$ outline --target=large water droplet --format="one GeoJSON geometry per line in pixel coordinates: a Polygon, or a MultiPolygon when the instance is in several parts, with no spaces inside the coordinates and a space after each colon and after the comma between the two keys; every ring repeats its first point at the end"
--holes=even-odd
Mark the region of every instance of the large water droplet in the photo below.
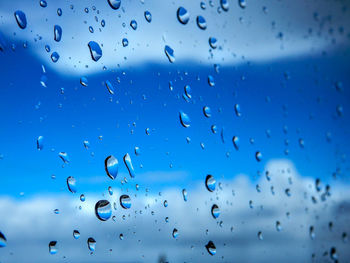
{"type": "Polygon", "coordinates": [[[114,95],[114,88],[111,82],[107,80],[106,82],[105,80],[105,84],[109,93],[112,95],[114,95]]]}
{"type": "Polygon", "coordinates": [[[56,254],[58,252],[57,247],[57,241],[50,241],[49,246],[49,253],[52,254],[56,254]]]}
{"type": "Polygon", "coordinates": [[[224,11],[228,11],[229,9],[229,5],[228,0],[220,0],[220,4],[221,6],[224,11]]]}
{"type": "Polygon", "coordinates": [[[44,8],[47,7],[47,2],[44,0],[40,0],[39,5],[40,3],[40,6],[44,8]]]}
{"type": "Polygon", "coordinates": [[[217,39],[214,37],[210,37],[209,40],[209,44],[211,48],[216,49],[217,47],[217,39]]]}
{"type": "Polygon", "coordinates": [[[60,57],[58,53],[57,52],[53,52],[51,55],[51,59],[55,64],[59,59],[60,57]]]}
{"type": "Polygon", "coordinates": [[[105,159],[105,170],[108,176],[113,180],[115,179],[118,173],[118,161],[112,154],[105,159]]]}
{"type": "Polygon", "coordinates": [[[110,202],[106,200],[99,200],[95,205],[95,213],[98,219],[102,220],[100,221],[105,221],[109,219],[110,218],[112,214],[112,210],[110,202]]]}
{"type": "Polygon", "coordinates": [[[72,193],[76,193],[77,191],[76,183],[76,179],[72,176],[70,176],[67,178],[67,182],[68,190],[72,193]]]}
{"type": "Polygon", "coordinates": [[[94,238],[90,237],[89,237],[87,241],[88,247],[90,251],[95,251],[96,247],[96,242],[94,238]]]}
{"type": "Polygon", "coordinates": [[[166,45],[165,46],[164,51],[170,63],[173,63],[175,60],[174,51],[170,46],[166,45]]]}
{"type": "Polygon", "coordinates": [[[128,170],[130,177],[134,178],[135,177],[135,173],[131,160],[130,156],[127,152],[127,154],[125,154],[123,159],[126,166],[128,170]]]}
{"type": "Polygon", "coordinates": [[[131,20],[130,25],[134,31],[135,30],[137,29],[137,24],[136,20],[131,20]]]}
{"type": "Polygon", "coordinates": [[[182,192],[183,197],[184,201],[187,201],[188,199],[188,194],[186,189],[183,189],[182,192]]]}
{"type": "Polygon", "coordinates": [[[129,46],[128,45],[129,43],[127,38],[123,38],[122,41],[122,43],[123,47],[129,46]]]}
{"type": "Polygon", "coordinates": [[[179,112],[180,122],[181,123],[183,127],[188,128],[190,125],[190,121],[191,123],[189,116],[185,113],[181,111],[179,112]]]}
{"type": "Polygon", "coordinates": [[[203,30],[205,30],[207,27],[206,21],[203,16],[197,16],[197,17],[196,21],[199,28],[203,30]]]}
{"type": "Polygon", "coordinates": [[[150,23],[152,20],[152,16],[150,12],[149,11],[145,11],[144,14],[144,18],[145,16],[146,21],[150,23]]]}
{"type": "Polygon", "coordinates": [[[212,255],[212,256],[216,254],[216,247],[212,241],[209,241],[205,246],[205,247],[210,255],[212,255]]]}
{"type": "Polygon", "coordinates": [[[214,204],[211,209],[211,213],[214,219],[218,218],[220,214],[220,212],[221,212],[219,207],[217,206],[219,205],[214,204]]]}
{"type": "Polygon", "coordinates": [[[57,43],[58,42],[61,40],[62,36],[62,29],[59,25],[55,25],[54,28],[54,39],[57,43]]]}
{"type": "Polygon", "coordinates": [[[7,240],[5,236],[1,231],[0,234],[0,247],[6,247],[7,243],[7,240]]]}
{"type": "Polygon", "coordinates": [[[69,163],[70,162],[69,159],[68,154],[65,152],[59,152],[59,156],[62,160],[64,163],[69,163]]]}
{"type": "Polygon", "coordinates": [[[90,41],[88,44],[88,45],[92,59],[97,62],[102,56],[102,52],[101,48],[98,43],[97,43],[94,41],[90,41]]]}
{"type": "Polygon", "coordinates": [[[116,10],[120,8],[121,2],[121,0],[108,0],[108,2],[111,8],[116,10]]]}
{"type": "Polygon", "coordinates": [[[123,195],[121,196],[120,197],[120,205],[123,207],[121,208],[128,209],[131,207],[131,200],[129,196],[127,195],[123,195]]]}
{"type": "Polygon", "coordinates": [[[73,232],[73,236],[75,239],[79,239],[80,235],[80,232],[78,230],[74,230],[73,232]]]}
{"type": "Polygon", "coordinates": [[[185,25],[186,24],[188,23],[190,16],[188,11],[183,7],[179,7],[177,11],[177,17],[180,23],[185,25]]]}
{"type": "Polygon", "coordinates": [[[238,0],[239,6],[244,9],[246,6],[246,0],[238,0]]]}
{"type": "Polygon", "coordinates": [[[43,148],[43,141],[44,137],[43,136],[39,136],[37,139],[37,148],[38,150],[42,150],[43,148]]]}
{"type": "Polygon", "coordinates": [[[18,25],[21,29],[25,29],[27,25],[27,22],[25,13],[19,10],[18,10],[14,12],[14,14],[16,21],[18,25]]]}
{"type": "Polygon", "coordinates": [[[208,191],[213,192],[215,190],[216,186],[216,182],[215,178],[211,175],[207,175],[205,181],[205,185],[208,191]]]}
{"type": "Polygon", "coordinates": [[[174,227],[172,234],[173,238],[177,238],[179,234],[178,230],[175,228],[174,227]]]}

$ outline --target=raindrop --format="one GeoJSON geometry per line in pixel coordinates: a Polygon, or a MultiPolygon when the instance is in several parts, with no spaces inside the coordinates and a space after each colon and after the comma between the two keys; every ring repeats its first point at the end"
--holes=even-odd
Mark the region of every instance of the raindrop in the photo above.
{"type": "Polygon", "coordinates": [[[332,247],[330,250],[330,258],[335,261],[337,262],[338,257],[337,252],[335,247],[332,247]]]}
{"type": "Polygon", "coordinates": [[[96,62],[102,57],[102,51],[100,46],[99,45],[99,44],[94,41],[90,41],[88,44],[88,45],[92,59],[96,62]]]}
{"type": "Polygon", "coordinates": [[[260,151],[257,151],[255,155],[256,160],[259,162],[262,160],[262,155],[260,151]]]}
{"type": "Polygon", "coordinates": [[[130,156],[127,152],[127,154],[125,154],[123,159],[126,166],[128,170],[130,177],[133,178],[135,177],[135,173],[131,160],[130,156]]]}
{"type": "Polygon", "coordinates": [[[211,48],[216,49],[217,47],[217,39],[214,37],[210,37],[209,40],[209,44],[211,48]]]}
{"type": "Polygon", "coordinates": [[[57,214],[61,213],[60,212],[59,209],[54,209],[54,213],[57,214]]]}
{"type": "Polygon", "coordinates": [[[138,156],[141,154],[140,148],[136,146],[134,149],[135,155],[138,156]]]}
{"type": "Polygon", "coordinates": [[[121,2],[121,0],[108,0],[108,2],[111,8],[116,10],[120,8],[121,2]]]}
{"type": "Polygon", "coordinates": [[[124,237],[122,233],[119,235],[119,239],[122,240],[124,239],[124,237]]]}
{"type": "Polygon", "coordinates": [[[47,8],[47,2],[44,0],[40,0],[40,2],[39,2],[41,7],[45,8],[46,6],[47,8]]]}
{"type": "Polygon", "coordinates": [[[309,231],[309,235],[312,240],[316,239],[315,238],[315,233],[314,226],[310,226],[309,231]]]}
{"type": "Polygon", "coordinates": [[[61,40],[62,36],[62,29],[59,25],[55,25],[54,28],[54,39],[57,43],[58,42],[61,40]]]}
{"type": "Polygon", "coordinates": [[[235,106],[234,107],[236,116],[239,117],[241,116],[241,112],[240,105],[239,104],[235,104],[235,106]]]}
{"type": "Polygon", "coordinates": [[[177,229],[175,228],[174,227],[172,234],[173,238],[177,239],[176,238],[178,237],[179,233],[177,229]]]}
{"type": "Polygon", "coordinates": [[[80,232],[78,230],[74,230],[73,232],[73,236],[75,239],[79,239],[80,235],[80,232]]]}
{"type": "Polygon", "coordinates": [[[86,199],[84,194],[83,194],[80,195],[80,199],[83,203],[86,199]]]}
{"type": "Polygon", "coordinates": [[[131,20],[130,25],[134,31],[135,30],[137,29],[137,22],[135,20],[131,20]]]}
{"type": "Polygon", "coordinates": [[[51,55],[51,60],[55,63],[58,61],[60,56],[59,55],[57,52],[53,52],[51,55]]]}
{"type": "Polygon", "coordinates": [[[263,240],[263,236],[261,231],[259,231],[257,235],[259,240],[263,240]]]}
{"type": "Polygon", "coordinates": [[[181,111],[180,110],[179,115],[180,121],[183,127],[188,128],[190,125],[190,121],[191,123],[189,116],[185,113],[181,111]]]}
{"type": "Polygon", "coordinates": [[[185,85],[184,89],[186,98],[189,99],[187,101],[191,99],[192,98],[191,91],[191,87],[189,85],[185,85]]]}
{"type": "Polygon", "coordinates": [[[144,18],[145,16],[146,21],[150,23],[152,20],[152,16],[150,12],[149,11],[145,11],[144,14],[144,18]]]}
{"type": "Polygon", "coordinates": [[[188,194],[186,189],[183,189],[182,192],[183,198],[185,202],[188,200],[188,194]]]}
{"type": "Polygon", "coordinates": [[[212,75],[208,75],[208,82],[209,86],[214,87],[215,85],[214,77],[212,75]]]}
{"type": "Polygon", "coordinates": [[[45,48],[46,52],[50,52],[50,50],[51,50],[49,45],[45,45],[45,48]]]}
{"type": "Polygon", "coordinates": [[[105,80],[105,84],[109,93],[112,95],[114,95],[114,88],[111,82],[107,80],[106,82],[105,80]]]}
{"type": "Polygon", "coordinates": [[[127,47],[129,43],[127,38],[123,38],[122,41],[122,43],[123,47],[127,47]]]}
{"type": "Polygon", "coordinates": [[[180,23],[184,25],[188,23],[190,16],[188,11],[183,7],[179,7],[177,11],[177,17],[180,23]]]}
{"type": "Polygon", "coordinates": [[[7,240],[5,236],[1,231],[0,234],[0,247],[6,247],[7,243],[7,240]]]}
{"type": "Polygon", "coordinates": [[[49,246],[49,253],[53,255],[54,254],[58,253],[56,252],[58,251],[56,245],[57,247],[57,241],[50,241],[49,246]]]}
{"type": "Polygon", "coordinates": [[[69,159],[68,154],[65,152],[59,152],[59,156],[62,160],[64,163],[69,163],[70,162],[69,159]]]}
{"type": "Polygon", "coordinates": [[[276,229],[279,233],[282,229],[282,227],[280,222],[278,221],[276,221],[276,229]]]}
{"type": "Polygon", "coordinates": [[[174,51],[170,46],[166,45],[165,46],[164,51],[170,63],[173,63],[175,60],[174,51]]]}
{"type": "Polygon", "coordinates": [[[39,136],[37,139],[37,148],[38,150],[42,150],[43,148],[43,141],[44,137],[43,136],[39,136]]]}
{"type": "Polygon", "coordinates": [[[128,209],[131,207],[131,200],[129,196],[127,195],[121,195],[120,198],[120,205],[123,207],[121,208],[128,209]]]}
{"type": "Polygon", "coordinates": [[[243,10],[246,6],[246,0],[238,0],[239,5],[243,10]]]}
{"type": "Polygon", "coordinates": [[[68,190],[72,193],[76,193],[77,189],[76,184],[76,179],[74,177],[70,176],[67,178],[67,182],[68,190]]]}
{"type": "Polygon", "coordinates": [[[232,141],[235,148],[237,151],[239,148],[239,140],[238,136],[233,136],[232,141]]]}
{"type": "Polygon", "coordinates": [[[111,205],[109,201],[105,200],[99,200],[95,205],[95,213],[98,219],[102,220],[100,221],[105,221],[109,219],[111,217],[112,213],[111,205]]]}
{"type": "Polygon", "coordinates": [[[163,207],[168,207],[168,201],[166,199],[163,204],[165,206],[163,207]]]}
{"type": "Polygon", "coordinates": [[[216,186],[216,182],[215,178],[211,175],[208,175],[206,176],[205,185],[208,191],[213,192],[215,190],[216,186]]]}
{"type": "Polygon", "coordinates": [[[204,106],[206,107],[203,107],[203,112],[205,116],[205,117],[210,118],[211,116],[211,110],[208,106],[204,106]]]}
{"type": "Polygon", "coordinates": [[[63,9],[59,8],[57,10],[57,15],[60,16],[62,15],[62,10],[63,9]]]}
{"type": "Polygon", "coordinates": [[[110,186],[109,185],[108,190],[109,194],[112,195],[113,195],[113,188],[110,186]]]}
{"type": "Polygon", "coordinates": [[[211,128],[212,133],[216,134],[217,132],[217,126],[216,125],[212,125],[211,128]]]}
{"type": "Polygon", "coordinates": [[[87,241],[88,247],[90,251],[95,251],[96,246],[96,242],[94,238],[90,237],[89,237],[87,241]]]}
{"type": "Polygon", "coordinates": [[[210,255],[212,255],[212,256],[216,254],[216,247],[212,241],[209,241],[205,246],[205,247],[210,255]]]}
{"type": "Polygon", "coordinates": [[[199,16],[198,15],[196,21],[199,28],[203,30],[205,30],[207,27],[206,20],[203,18],[205,17],[199,16]]]}
{"type": "Polygon", "coordinates": [[[19,10],[15,11],[14,15],[18,25],[21,29],[25,29],[27,25],[27,22],[25,13],[19,10]]]}
{"type": "Polygon", "coordinates": [[[211,209],[211,213],[214,219],[217,219],[219,217],[220,213],[221,212],[219,207],[215,204],[214,204],[211,209]]]}
{"type": "Polygon", "coordinates": [[[220,0],[220,3],[221,7],[224,11],[228,11],[229,9],[229,5],[228,0],[220,0]]]}
{"type": "Polygon", "coordinates": [[[88,85],[88,79],[85,77],[81,77],[80,80],[80,84],[85,87],[89,86],[88,85]]]}
{"type": "Polygon", "coordinates": [[[113,180],[115,179],[118,173],[118,161],[112,154],[105,159],[105,170],[108,176],[113,180]]]}

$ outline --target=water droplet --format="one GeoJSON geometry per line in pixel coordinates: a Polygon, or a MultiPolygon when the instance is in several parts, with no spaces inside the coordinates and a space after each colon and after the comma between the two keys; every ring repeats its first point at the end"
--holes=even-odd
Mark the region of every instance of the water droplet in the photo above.
{"type": "Polygon", "coordinates": [[[69,159],[68,154],[65,152],[59,152],[59,156],[62,160],[64,163],[69,163],[70,162],[69,159]]]}
{"type": "Polygon", "coordinates": [[[105,221],[109,219],[111,217],[112,213],[111,205],[109,201],[105,200],[99,200],[95,205],[95,213],[98,219],[102,220],[100,221],[105,221]]]}
{"type": "Polygon", "coordinates": [[[42,150],[43,148],[43,141],[44,137],[43,136],[39,136],[37,139],[37,148],[38,150],[42,150]]]}
{"type": "Polygon", "coordinates": [[[207,27],[206,21],[203,16],[197,16],[197,17],[196,21],[199,28],[203,30],[205,30],[207,27]]]}
{"type": "Polygon", "coordinates": [[[309,231],[309,235],[312,241],[313,240],[315,239],[315,231],[313,226],[310,226],[309,231]]]}
{"type": "Polygon", "coordinates": [[[189,85],[185,85],[184,89],[186,98],[186,101],[188,101],[192,98],[191,91],[191,87],[189,85]]]}
{"type": "Polygon", "coordinates": [[[55,25],[54,28],[54,39],[57,43],[58,42],[61,40],[62,36],[62,29],[59,25],[55,25]]]}
{"type": "Polygon", "coordinates": [[[5,236],[1,231],[0,234],[0,247],[6,247],[7,243],[7,240],[5,236]]]}
{"type": "Polygon", "coordinates": [[[263,240],[263,236],[261,231],[259,231],[257,235],[259,240],[263,240]]]}
{"type": "Polygon", "coordinates": [[[168,207],[168,201],[166,199],[163,204],[165,206],[163,207],[168,207]]]}
{"type": "Polygon", "coordinates": [[[212,125],[211,128],[212,133],[216,134],[217,132],[217,126],[216,125],[212,125]]]}
{"type": "Polygon", "coordinates": [[[39,5],[40,3],[40,6],[44,8],[47,7],[47,2],[44,0],[40,0],[39,5]]]}
{"type": "Polygon", "coordinates": [[[80,195],[80,199],[83,203],[86,199],[84,194],[83,194],[80,195]]]}
{"type": "Polygon", "coordinates": [[[80,235],[80,232],[78,230],[74,230],[73,232],[73,236],[75,239],[79,239],[80,235]]]}
{"type": "Polygon", "coordinates": [[[19,10],[18,10],[14,12],[14,14],[16,21],[18,25],[21,29],[25,29],[27,25],[27,22],[25,13],[19,10]]]}
{"type": "Polygon", "coordinates": [[[205,116],[205,117],[210,118],[211,116],[211,110],[208,106],[204,106],[206,107],[203,107],[203,112],[205,116]]]}
{"type": "Polygon", "coordinates": [[[90,237],[89,237],[87,241],[88,247],[90,251],[95,251],[96,247],[96,242],[94,238],[90,237]]]}
{"type": "Polygon", "coordinates": [[[233,136],[232,141],[235,148],[237,151],[239,148],[239,140],[238,136],[233,136]]]}
{"type": "Polygon", "coordinates": [[[183,189],[182,192],[183,198],[185,202],[188,200],[188,194],[186,189],[183,189]]]}
{"type": "Polygon", "coordinates": [[[57,15],[60,16],[62,15],[62,10],[63,9],[59,8],[57,10],[57,15]]]}
{"type": "Polygon", "coordinates": [[[131,20],[130,25],[134,31],[135,30],[137,29],[137,22],[135,20],[131,20]]]}
{"type": "Polygon", "coordinates": [[[216,254],[216,248],[215,244],[211,241],[209,241],[205,246],[205,247],[210,255],[212,255],[212,256],[216,254]]]}
{"type": "Polygon", "coordinates": [[[173,238],[177,239],[176,238],[178,237],[179,233],[177,229],[175,228],[174,227],[172,234],[173,238]]]}
{"type": "Polygon", "coordinates": [[[57,214],[61,213],[60,212],[59,209],[54,209],[54,213],[57,214]]]}
{"type": "Polygon", "coordinates": [[[149,11],[145,11],[144,14],[144,18],[145,16],[146,21],[150,23],[152,20],[152,16],[150,12],[149,11]]]}
{"type": "Polygon", "coordinates": [[[228,0],[220,0],[220,3],[221,7],[224,11],[228,11],[229,9],[229,5],[228,0]]]}
{"type": "Polygon", "coordinates": [[[128,209],[131,207],[131,200],[129,196],[127,195],[121,195],[120,198],[120,205],[123,207],[121,208],[128,209]]]}
{"type": "Polygon", "coordinates": [[[209,86],[214,87],[215,86],[215,82],[213,76],[209,75],[208,76],[208,82],[209,86]]]}
{"type": "Polygon", "coordinates": [[[262,155],[260,151],[257,151],[255,155],[256,160],[259,162],[262,160],[262,155]]]}
{"type": "Polygon", "coordinates": [[[90,41],[88,44],[88,45],[92,59],[96,62],[102,57],[102,51],[100,46],[99,45],[99,44],[94,41],[90,41]]]}
{"type": "Polygon", "coordinates": [[[130,156],[127,152],[127,154],[125,154],[123,159],[126,166],[128,170],[130,177],[133,178],[135,177],[135,173],[131,160],[130,156]]]}
{"type": "Polygon", "coordinates": [[[122,240],[124,239],[124,237],[122,233],[119,235],[119,239],[122,240]]]}
{"type": "Polygon", "coordinates": [[[174,51],[170,46],[166,45],[165,46],[164,51],[170,63],[173,63],[175,60],[174,51]]]}
{"type": "Polygon", "coordinates": [[[53,52],[51,55],[51,59],[55,64],[59,59],[60,57],[58,53],[57,52],[53,52]]]}
{"type": "Polygon", "coordinates": [[[246,0],[238,0],[239,5],[243,10],[246,6],[246,0]]]}
{"type": "Polygon", "coordinates": [[[123,47],[127,47],[129,43],[127,38],[123,38],[122,41],[122,43],[123,47]]]}
{"type": "Polygon", "coordinates": [[[112,154],[105,159],[105,170],[108,176],[113,180],[115,179],[118,173],[118,161],[112,154]]]}
{"type": "Polygon", "coordinates": [[[210,37],[209,40],[209,44],[211,48],[216,49],[217,47],[217,39],[214,37],[210,37]]]}
{"type": "Polygon", "coordinates": [[[92,26],[89,26],[89,31],[90,33],[94,33],[94,30],[92,26]]]}
{"type": "Polygon", "coordinates": [[[76,184],[76,179],[74,177],[70,176],[67,178],[67,182],[68,190],[72,193],[76,193],[77,189],[76,184]]]}
{"type": "Polygon", "coordinates": [[[135,155],[139,156],[141,153],[140,148],[136,146],[134,149],[135,155]]]}
{"type": "Polygon", "coordinates": [[[113,189],[110,185],[108,188],[109,195],[110,194],[112,197],[113,193],[113,189]]]}
{"type": "Polygon", "coordinates": [[[46,52],[50,52],[51,50],[49,45],[45,45],[45,48],[46,52]]]}
{"type": "Polygon", "coordinates": [[[121,2],[121,0],[108,0],[108,2],[111,8],[116,10],[120,8],[121,2]]]}
{"type": "Polygon", "coordinates": [[[58,251],[56,245],[57,247],[57,241],[50,241],[49,246],[49,253],[52,254],[52,255],[57,253],[58,251]]]}
{"type": "Polygon", "coordinates": [[[239,117],[241,116],[241,112],[240,105],[239,104],[235,104],[235,106],[234,107],[236,116],[239,117]]]}
{"type": "Polygon", "coordinates": [[[180,23],[184,25],[187,24],[190,18],[189,12],[183,7],[179,7],[177,11],[177,17],[180,23]]]}
{"type": "Polygon", "coordinates": [[[89,86],[88,85],[88,79],[85,77],[81,77],[80,80],[80,84],[85,87],[89,86]]]}
{"type": "Polygon", "coordinates": [[[215,178],[211,175],[208,175],[206,176],[205,185],[208,191],[213,192],[215,190],[216,186],[216,182],[215,178]]]}
{"type": "Polygon", "coordinates": [[[183,127],[188,128],[190,125],[190,121],[191,123],[189,116],[185,113],[181,111],[179,113],[180,121],[183,127]]]}
{"type": "Polygon", "coordinates": [[[280,222],[278,221],[276,221],[276,229],[279,233],[282,229],[282,227],[280,222]]]}
{"type": "Polygon", "coordinates": [[[215,204],[214,204],[211,209],[211,213],[214,219],[217,219],[219,217],[220,213],[221,212],[219,207],[215,204]]]}
{"type": "Polygon", "coordinates": [[[107,80],[106,82],[105,80],[105,84],[109,93],[112,95],[114,95],[114,88],[111,82],[107,80]]]}
{"type": "Polygon", "coordinates": [[[335,247],[332,247],[330,250],[330,258],[336,262],[339,262],[337,261],[338,257],[337,252],[335,247]]]}

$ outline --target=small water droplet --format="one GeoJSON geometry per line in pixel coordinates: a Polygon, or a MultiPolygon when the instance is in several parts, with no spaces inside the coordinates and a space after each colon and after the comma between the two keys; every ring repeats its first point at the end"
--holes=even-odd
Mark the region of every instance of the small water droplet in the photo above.
{"type": "Polygon", "coordinates": [[[216,186],[216,182],[215,178],[211,175],[208,175],[206,176],[205,185],[208,191],[213,192],[215,190],[216,186]]]}
{"type": "Polygon", "coordinates": [[[168,207],[168,201],[166,199],[163,204],[165,206],[163,207],[168,207]]]}
{"type": "Polygon", "coordinates": [[[58,42],[61,40],[62,36],[62,29],[59,25],[55,25],[54,28],[54,39],[57,43],[58,42]]]}
{"type": "Polygon", "coordinates": [[[185,113],[181,111],[179,112],[180,122],[181,123],[183,127],[188,128],[190,125],[190,121],[191,123],[189,116],[185,113]]]}
{"type": "Polygon", "coordinates": [[[62,10],[63,9],[59,8],[57,10],[57,15],[60,16],[62,15],[62,10]]]}
{"type": "Polygon", "coordinates": [[[90,41],[88,44],[88,45],[92,59],[96,62],[102,57],[102,50],[98,43],[97,43],[94,41],[90,41]]]}
{"type": "Polygon", "coordinates": [[[203,107],[203,112],[205,116],[205,117],[210,118],[211,116],[211,110],[208,106],[204,106],[206,107],[203,107]]]}
{"type": "Polygon", "coordinates": [[[131,207],[131,198],[127,195],[121,195],[120,198],[120,205],[123,207],[121,208],[128,209],[131,207]]]}
{"type": "Polygon", "coordinates": [[[197,16],[196,23],[197,21],[197,25],[201,30],[205,30],[207,27],[206,21],[203,16],[197,16]]]}
{"type": "Polygon", "coordinates": [[[7,243],[7,240],[5,236],[1,231],[0,234],[0,247],[6,247],[7,243]]]}
{"type": "Polygon", "coordinates": [[[59,156],[62,160],[63,162],[67,164],[67,163],[71,162],[69,160],[68,154],[65,152],[59,152],[59,156]]]}
{"type": "Polygon", "coordinates": [[[129,154],[127,154],[129,153],[125,154],[123,159],[126,166],[128,170],[130,177],[133,178],[135,177],[135,173],[132,163],[131,159],[129,154]]]}
{"type": "Polygon", "coordinates": [[[172,234],[173,238],[177,239],[176,238],[178,237],[179,233],[177,229],[175,228],[174,227],[172,234]]]}
{"type": "Polygon", "coordinates": [[[176,62],[175,61],[174,51],[170,46],[166,45],[165,45],[164,51],[170,63],[176,62]]]}
{"type": "Polygon", "coordinates": [[[214,37],[210,37],[209,40],[209,44],[211,48],[216,49],[217,47],[217,39],[214,37]]]}
{"type": "Polygon", "coordinates": [[[238,0],[239,7],[240,6],[243,10],[246,6],[246,0],[238,0]]]}
{"type": "Polygon", "coordinates": [[[144,18],[145,16],[146,21],[150,23],[152,20],[152,16],[150,12],[149,11],[145,11],[144,14],[144,18]]]}
{"type": "Polygon", "coordinates": [[[219,207],[217,206],[219,205],[214,204],[211,209],[211,213],[214,219],[216,219],[220,216],[220,212],[221,212],[219,207]]]}
{"type": "Polygon", "coordinates": [[[179,7],[177,11],[177,17],[180,23],[184,25],[187,24],[190,18],[189,12],[183,7],[179,7]]]}
{"type": "Polygon", "coordinates": [[[94,238],[90,237],[89,237],[87,241],[88,247],[90,251],[95,251],[96,247],[96,242],[94,238]]]}
{"type": "Polygon", "coordinates": [[[137,24],[136,20],[131,20],[130,25],[134,31],[135,30],[137,29],[137,24]]]}
{"type": "Polygon", "coordinates": [[[336,262],[338,262],[337,259],[338,261],[338,257],[337,252],[335,247],[332,247],[330,250],[330,258],[336,262]]]}
{"type": "Polygon", "coordinates": [[[236,116],[239,117],[241,116],[241,112],[240,105],[239,104],[235,104],[235,106],[234,107],[236,116]]]}
{"type": "Polygon", "coordinates": [[[122,240],[124,239],[124,237],[122,233],[119,235],[119,239],[122,240]]]}
{"type": "Polygon", "coordinates": [[[209,241],[205,246],[205,247],[210,255],[214,256],[216,253],[216,248],[215,244],[211,241],[209,241]]]}
{"type": "Polygon", "coordinates": [[[58,53],[57,52],[53,52],[51,55],[51,59],[55,64],[59,59],[60,57],[58,53]]]}
{"type": "Polygon", "coordinates": [[[70,176],[67,178],[67,182],[68,190],[72,193],[76,193],[77,189],[76,184],[76,179],[74,177],[70,176]]]}
{"type": "Polygon", "coordinates": [[[220,0],[220,4],[222,9],[227,12],[229,9],[229,5],[228,0],[220,0]]]}
{"type": "Polygon", "coordinates": [[[88,85],[88,79],[87,78],[83,76],[83,77],[80,78],[80,84],[85,87],[89,86],[88,85]]]}
{"type": "Polygon", "coordinates": [[[80,195],[80,199],[83,203],[86,199],[84,194],[83,194],[80,195]]]}
{"type": "Polygon", "coordinates": [[[80,232],[77,230],[73,230],[73,236],[75,239],[79,239],[80,235],[80,232]]]}
{"type": "Polygon", "coordinates": [[[182,192],[183,198],[185,202],[188,200],[188,194],[186,189],[183,189],[182,192]]]}
{"type": "Polygon", "coordinates": [[[102,220],[100,221],[105,221],[109,219],[110,218],[112,214],[112,210],[110,202],[106,200],[99,200],[95,205],[95,213],[98,219],[102,220]]]}
{"type": "Polygon", "coordinates": [[[119,9],[121,4],[121,0],[108,0],[108,2],[111,8],[115,10],[119,9]]]}
{"type": "Polygon", "coordinates": [[[309,231],[309,235],[312,241],[313,240],[315,239],[315,233],[314,226],[310,226],[309,231]]]}
{"type": "Polygon", "coordinates": [[[105,84],[108,91],[111,95],[114,95],[114,87],[111,82],[107,80],[106,82],[105,80],[105,84]]]}
{"type": "Polygon", "coordinates": [[[260,151],[257,151],[255,155],[256,160],[259,162],[262,160],[262,155],[260,151]]]}
{"type": "Polygon", "coordinates": [[[239,148],[239,140],[238,136],[233,136],[232,141],[235,148],[237,151],[239,148]]]}
{"type": "Polygon", "coordinates": [[[14,14],[16,21],[18,25],[21,29],[25,29],[27,25],[27,22],[25,13],[20,10],[18,10],[14,12],[14,14]]]}
{"type": "Polygon", "coordinates": [[[43,149],[43,143],[44,137],[43,136],[39,136],[37,139],[37,148],[39,151],[43,149]]]}
{"type": "Polygon", "coordinates": [[[113,189],[110,185],[108,188],[109,195],[110,194],[112,197],[113,193],[113,189]]]}
{"type": "Polygon", "coordinates": [[[57,253],[58,252],[57,247],[57,241],[50,241],[49,244],[49,253],[52,254],[52,255],[57,253]]]}
{"type": "Polygon", "coordinates": [[[122,41],[122,43],[123,47],[127,47],[129,43],[127,38],[123,38],[122,41]]]}
{"type": "Polygon", "coordinates": [[[261,231],[259,231],[257,235],[259,240],[263,240],[263,236],[261,231]]]}
{"type": "Polygon", "coordinates": [[[108,176],[113,180],[115,179],[118,173],[118,161],[112,154],[105,159],[105,170],[108,176]]]}
{"type": "Polygon", "coordinates": [[[280,222],[278,221],[276,221],[276,229],[279,233],[282,229],[282,227],[280,222]]]}

